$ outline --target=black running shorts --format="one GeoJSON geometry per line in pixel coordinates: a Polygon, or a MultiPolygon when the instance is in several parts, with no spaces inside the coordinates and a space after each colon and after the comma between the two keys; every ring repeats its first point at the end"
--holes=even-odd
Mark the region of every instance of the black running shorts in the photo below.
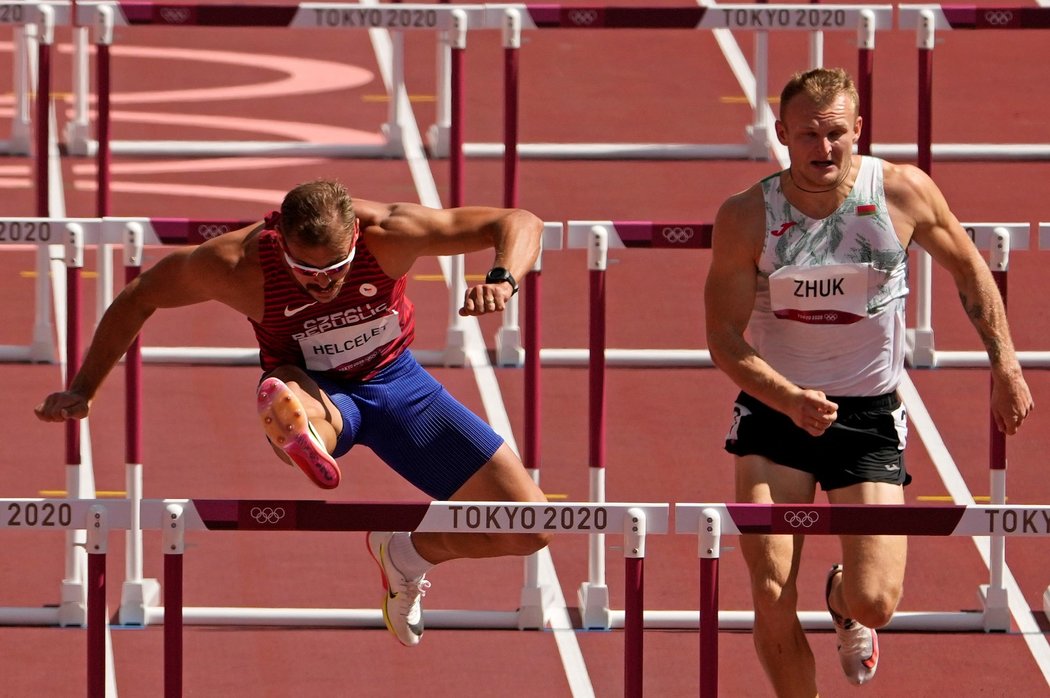
{"type": "Polygon", "coordinates": [[[825,492],[863,482],[884,482],[905,486],[912,480],[905,470],[904,457],[907,429],[905,409],[896,393],[870,397],[827,397],[838,406],[838,419],[820,437],[814,437],[795,425],[788,416],[767,406],[752,396],[741,392],[734,405],[733,421],[726,438],[725,449],[736,456],[760,455],[776,463],[812,474],[825,492]]]}

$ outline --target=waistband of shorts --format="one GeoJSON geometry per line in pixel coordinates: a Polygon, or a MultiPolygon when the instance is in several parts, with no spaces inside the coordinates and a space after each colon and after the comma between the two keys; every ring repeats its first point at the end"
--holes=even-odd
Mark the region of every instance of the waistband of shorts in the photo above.
{"type": "MultiPolygon", "coordinates": [[[[860,412],[891,408],[896,408],[901,402],[898,393],[896,391],[880,395],[872,396],[827,396],[828,400],[837,404],[841,412],[860,412]]],[[[741,392],[736,401],[747,404],[765,406],[760,400],[745,392],[741,392]]]]}
{"type": "Polygon", "coordinates": [[[840,410],[851,412],[857,412],[897,407],[901,401],[899,396],[895,390],[894,392],[873,396],[827,396],[828,400],[837,404],[840,410]]]}

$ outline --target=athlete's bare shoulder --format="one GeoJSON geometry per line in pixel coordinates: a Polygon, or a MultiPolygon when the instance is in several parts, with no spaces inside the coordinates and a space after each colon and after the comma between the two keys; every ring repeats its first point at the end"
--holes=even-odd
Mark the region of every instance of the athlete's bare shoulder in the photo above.
{"type": "Polygon", "coordinates": [[[720,247],[730,242],[736,245],[742,244],[759,250],[764,239],[765,227],[765,204],[761,184],[755,184],[747,189],[728,197],[719,208],[714,225],[714,243],[720,247]]]}
{"type": "Polygon", "coordinates": [[[930,176],[921,169],[911,164],[897,164],[885,162],[884,167],[884,190],[894,225],[905,246],[909,243],[915,231],[933,225],[949,225],[954,219],[942,192],[930,176]]]}

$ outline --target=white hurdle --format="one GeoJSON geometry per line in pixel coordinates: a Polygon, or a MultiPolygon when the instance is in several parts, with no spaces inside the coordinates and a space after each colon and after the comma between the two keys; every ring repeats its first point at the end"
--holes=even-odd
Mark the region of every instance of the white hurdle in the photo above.
{"type": "MultiPolygon", "coordinates": [[[[718,698],[718,629],[724,627],[723,614],[718,607],[718,567],[722,536],[753,533],[778,534],[833,535],[989,536],[1001,538],[1005,536],[1050,537],[1050,505],[995,506],[775,504],[680,504],[675,504],[675,532],[697,534],[700,563],[700,697],[718,698]]],[[[939,621],[937,629],[946,631],[981,630],[983,626],[971,627],[959,613],[944,613],[922,619],[921,629],[929,628],[931,620],[939,621]]],[[[897,612],[888,629],[903,629],[910,614],[897,612]]],[[[830,627],[831,616],[826,611],[821,614],[820,625],[830,627]]],[[[804,626],[813,627],[801,615],[804,626]]]]}
{"type": "MultiPolygon", "coordinates": [[[[717,32],[756,31],[756,78],[747,97],[752,106],[752,122],[744,128],[745,142],[721,144],[675,143],[517,143],[517,154],[524,158],[646,160],[747,159],[768,160],[772,128],[767,122],[767,73],[768,55],[765,46],[765,34],[770,31],[804,31],[815,35],[811,44],[811,62],[820,61],[821,51],[816,34],[823,31],[857,31],[859,39],[858,62],[862,92],[870,88],[871,60],[875,31],[892,29],[893,11],[892,5],[786,5],[738,4],[686,7],[615,7],[560,5],[496,4],[487,6],[486,26],[496,28],[516,24],[516,30],[587,29],[692,29],[717,32]]],[[[446,156],[449,124],[441,120],[448,98],[439,93],[439,121],[428,130],[428,144],[432,154],[446,156]]],[[[465,143],[464,153],[478,157],[505,157],[506,145],[497,143],[465,143]]],[[[505,32],[503,45],[510,51],[520,50],[520,41],[512,38],[514,32],[505,32]]],[[[438,86],[448,86],[449,80],[444,61],[439,60],[438,86]]]]}
{"type": "MultiPolygon", "coordinates": [[[[603,502],[605,494],[605,402],[604,373],[607,365],[712,367],[709,351],[700,349],[664,350],[611,350],[605,345],[605,277],[610,249],[636,248],[701,249],[710,248],[712,225],[701,222],[604,221],[568,221],[566,247],[587,249],[590,280],[590,343],[588,349],[543,349],[560,363],[586,364],[589,369],[589,450],[590,494],[592,501],[603,502]]],[[[930,622],[936,627],[975,628],[986,630],[1007,630],[1010,624],[1004,583],[1005,539],[993,537],[990,544],[989,582],[977,589],[983,606],[980,613],[954,614],[948,621],[936,614],[920,614],[912,628],[921,628],[921,623],[930,622]]],[[[933,352],[931,317],[932,292],[929,255],[921,251],[920,266],[925,260],[926,270],[920,268],[918,288],[918,326],[909,332],[909,358],[914,368],[931,368],[937,366],[988,366],[986,355],[982,363],[974,352],[933,352]],[[933,360],[916,366],[916,345],[933,360]]],[[[1009,250],[1028,250],[1030,224],[989,223],[963,225],[979,248],[991,251],[989,263],[1005,302],[1009,250]]],[[[594,534],[589,552],[589,578],[579,589],[581,611],[586,627],[615,627],[617,614],[609,608],[604,575],[604,545],[599,534],[594,534]]],[[[1006,503],[1006,438],[991,425],[989,457],[991,505],[1006,503]]],[[[648,627],[676,628],[695,627],[698,615],[689,611],[656,611],[645,614],[648,627]]],[[[751,613],[724,617],[738,627],[749,627],[751,613]]],[[[1040,240],[1050,245],[1050,225],[1040,224],[1040,240]]],[[[1050,356],[1050,352],[1023,353],[1030,366],[1032,353],[1050,356]]],[[[804,623],[812,623],[823,616],[809,617],[803,612],[804,623]]],[[[896,621],[898,627],[909,622],[904,615],[896,621]]],[[[1045,601],[1050,605],[1050,587],[1045,601]]]]}
{"type": "MultiPolygon", "coordinates": [[[[643,567],[646,535],[668,533],[668,503],[511,503],[497,502],[367,503],[278,500],[168,500],[143,500],[141,517],[144,527],[161,530],[165,564],[165,608],[151,609],[151,619],[164,622],[165,648],[165,696],[175,698],[182,693],[182,630],[184,622],[218,625],[322,625],[332,627],[385,627],[380,610],[189,608],[183,607],[182,581],[186,531],[364,531],[380,529],[462,533],[588,533],[596,530],[624,535],[626,618],[624,648],[624,695],[633,698],[642,696],[643,660],[643,567]]],[[[423,611],[424,623],[431,628],[520,628],[520,609],[510,612],[465,610],[423,611]]]]}
{"type": "Polygon", "coordinates": [[[1015,7],[963,5],[917,4],[899,6],[898,28],[915,30],[918,53],[919,95],[917,141],[915,145],[884,144],[873,146],[873,154],[892,159],[906,159],[918,157],[920,167],[929,173],[932,159],[961,161],[984,160],[1044,161],[1050,159],[1050,145],[1042,143],[1002,144],[932,144],[932,76],[933,56],[937,31],[956,30],[1037,30],[1050,28],[1050,7],[1015,7]]]}

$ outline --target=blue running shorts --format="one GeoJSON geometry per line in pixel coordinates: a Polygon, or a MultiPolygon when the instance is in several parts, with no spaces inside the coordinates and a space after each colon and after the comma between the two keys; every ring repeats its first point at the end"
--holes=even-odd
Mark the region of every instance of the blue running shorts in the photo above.
{"type": "Polygon", "coordinates": [[[838,405],[838,419],[820,437],[814,437],[794,424],[788,416],[767,406],[751,395],[741,392],[734,405],[733,421],[725,442],[725,449],[736,456],[759,455],[779,464],[812,474],[825,491],[865,482],[885,482],[904,486],[910,483],[911,477],[905,470],[904,457],[907,429],[905,410],[896,393],[867,397],[827,397],[838,405]]]}
{"type": "Polygon", "coordinates": [[[452,397],[415,359],[408,350],[367,381],[343,381],[324,373],[307,371],[339,410],[343,418],[343,427],[332,455],[337,458],[345,454],[356,444],[367,446],[404,478],[436,500],[447,500],[491,458],[504,441],[490,426],[452,397]]]}

